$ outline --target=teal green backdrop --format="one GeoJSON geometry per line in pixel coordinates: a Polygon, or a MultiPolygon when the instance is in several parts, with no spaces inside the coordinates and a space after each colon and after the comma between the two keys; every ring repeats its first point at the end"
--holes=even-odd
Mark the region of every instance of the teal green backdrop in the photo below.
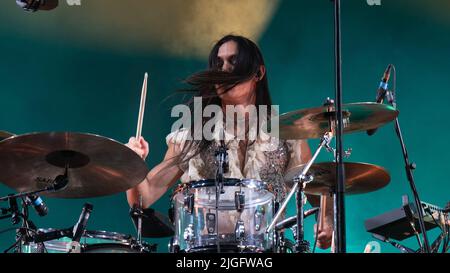
{"type": "MultiPolygon", "coordinates": [[[[181,101],[181,96],[166,98],[181,86],[180,79],[206,67],[206,60],[192,57],[172,57],[164,53],[127,50],[117,51],[93,46],[65,42],[63,34],[52,40],[41,38],[39,33],[48,31],[38,26],[46,16],[54,16],[58,10],[33,14],[23,12],[11,1],[2,1],[0,11],[0,129],[18,134],[51,131],[72,131],[93,133],[112,138],[125,143],[135,132],[143,74],[146,70],[150,74],[143,134],[150,144],[150,154],[147,160],[149,168],[159,163],[165,152],[165,137],[171,128],[170,108],[181,101]],[[35,27],[34,35],[25,35],[20,29],[30,26],[23,22],[32,20],[35,27]]],[[[442,206],[449,200],[450,185],[447,173],[449,148],[446,135],[450,134],[447,105],[450,100],[450,20],[444,11],[450,8],[446,0],[421,1],[417,0],[381,0],[381,6],[369,6],[365,0],[342,0],[343,89],[345,102],[373,101],[380,78],[388,63],[396,64],[399,117],[411,159],[418,164],[414,175],[422,200],[442,206]]],[[[283,112],[321,105],[327,97],[334,97],[333,4],[327,0],[305,1],[285,0],[280,2],[273,16],[258,42],[265,57],[272,96],[283,112]]],[[[401,150],[392,124],[388,124],[371,137],[363,133],[344,136],[344,147],[354,149],[349,161],[377,164],[389,170],[392,180],[388,186],[373,193],[346,197],[347,248],[349,252],[362,252],[366,244],[374,239],[365,231],[363,220],[401,206],[401,195],[411,195],[405,174],[401,150]]],[[[84,202],[90,202],[95,206],[87,228],[94,230],[104,230],[135,235],[124,192],[113,196],[80,200],[45,198],[50,213],[42,219],[32,212],[32,220],[41,228],[67,228],[76,222],[84,202]]],[[[14,231],[0,233],[0,250],[5,249],[14,242],[14,231]]],[[[167,194],[152,207],[166,214],[170,196],[167,194]]],[[[167,252],[168,238],[146,241],[158,244],[158,252],[167,252]]],[[[307,240],[313,241],[313,219],[308,219],[306,225],[307,240]]],[[[0,197],[15,191],[0,184],[0,197]]],[[[12,227],[9,220],[0,220],[0,231],[12,227]]],[[[322,153],[318,161],[332,161],[330,154],[322,153]]],[[[382,252],[398,252],[393,247],[381,245],[382,252]]],[[[417,249],[416,240],[410,239],[404,244],[417,249]]],[[[432,240],[437,236],[437,229],[429,233],[432,240]]],[[[309,141],[312,149],[316,148],[317,140],[309,141]]],[[[292,202],[288,214],[295,213],[292,202]]],[[[118,39],[125,33],[117,32],[118,39]]],[[[0,207],[6,207],[7,203],[0,203],[0,207]]],[[[107,5],[102,12],[108,13],[107,5]]],[[[66,25],[61,24],[61,33],[66,25]]]]}

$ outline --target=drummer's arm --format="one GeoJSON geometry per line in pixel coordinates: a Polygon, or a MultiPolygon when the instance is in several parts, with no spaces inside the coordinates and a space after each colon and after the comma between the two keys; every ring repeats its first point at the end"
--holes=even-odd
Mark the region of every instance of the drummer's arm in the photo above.
{"type": "Polygon", "coordinates": [[[127,199],[130,206],[137,205],[139,204],[139,195],[142,194],[143,206],[144,208],[148,207],[158,200],[161,196],[165,194],[169,188],[173,186],[182,175],[183,173],[177,164],[173,164],[173,160],[177,155],[179,150],[174,144],[170,144],[163,161],[152,169],[141,183],[132,189],[127,190],[127,199]]]}

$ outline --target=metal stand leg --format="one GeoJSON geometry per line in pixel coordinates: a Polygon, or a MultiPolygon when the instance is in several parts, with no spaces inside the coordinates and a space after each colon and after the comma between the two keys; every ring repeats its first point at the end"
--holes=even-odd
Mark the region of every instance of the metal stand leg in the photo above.
{"type": "Polygon", "coordinates": [[[290,192],[281,206],[278,211],[268,228],[266,229],[266,233],[269,233],[274,227],[276,223],[285,209],[290,199],[291,199],[295,192],[297,192],[297,250],[303,249],[304,238],[303,225],[303,196],[302,196],[304,185],[312,181],[312,179],[306,175],[307,173],[319,154],[322,148],[325,147],[328,149],[333,135],[329,132],[326,132],[322,138],[319,146],[310,160],[303,169],[300,175],[295,179],[295,183],[290,192]],[[299,186],[302,187],[298,190],[299,186]]]}
{"type": "Polygon", "coordinates": [[[303,195],[304,184],[303,182],[299,182],[300,184],[299,189],[297,192],[297,211],[299,212],[297,215],[297,226],[296,247],[296,252],[299,253],[306,253],[310,252],[310,249],[309,242],[304,239],[304,212],[303,214],[304,208],[304,193],[303,195]]]}

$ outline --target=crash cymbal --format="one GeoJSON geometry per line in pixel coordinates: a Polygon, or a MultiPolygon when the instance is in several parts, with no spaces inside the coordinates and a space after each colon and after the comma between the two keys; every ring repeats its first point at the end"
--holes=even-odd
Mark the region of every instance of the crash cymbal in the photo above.
{"type": "Polygon", "coordinates": [[[63,132],[52,132],[48,133],[35,133],[10,137],[0,142],[0,182],[20,192],[43,189],[53,184],[54,178],[64,173],[67,166],[68,183],[66,187],[56,192],[42,194],[50,197],[71,198],[85,198],[109,195],[125,191],[141,182],[148,173],[148,169],[144,161],[133,151],[126,146],[114,140],[96,135],[79,133],[63,132]]]}
{"type": "MultiPolygon", "coordinates": [[[[304,139],[321,138],[329,129],[329,120],[335,117],[334,105],[329,109],[328,106],[309,108],[286,113],[279,116],[279,139],[304,139]]],[[[357,103],[344,104],[342,108],[344,121],[344,133],[352,133],[377,128],[395,119],[399,113],[396,109],[391,106],[377,103],[367,102],[357,103]]]]}
{"type": "MultiPolygon", "coordinates": [[[[390,175],[383,167],[365,163],[358,163],[344,162],[345,176],[345,194],[360,194],[374,191],[384,187],[390,182],[390,175]]],[[[313,176],[313,181],[307,184],[306,183],[305,192],[310,194],[317,195],[330,193],[337,186],[336,177],[336,162],[324,162],[322,163],[316,163],[312,165],[307,174],[313,176]]],[[[292,187],[294,178],[300,174],[306,164],[302,164],[291,168],[287,171],[283,181],[290,187],[292,187]]]]}
{"type": "Polygon", "coordinates": [[[11,133],[6,131],[0,131],[0,141],[1,141],[10,137],[14,135],[14,134],[11,133]]]}
{"type": "MultiPolygon", "coordinates": [[[[174,235],[174,227],[171,223],[168,217],[155,210],[151,208],[147,208],[142,210],[142,237],[151,238],[169,237],[174,235]]],[[[138,229],[138,213],[136,210],[136,213],[132,213],[131,217],[135,226],[136,230],[138,229]]]]}

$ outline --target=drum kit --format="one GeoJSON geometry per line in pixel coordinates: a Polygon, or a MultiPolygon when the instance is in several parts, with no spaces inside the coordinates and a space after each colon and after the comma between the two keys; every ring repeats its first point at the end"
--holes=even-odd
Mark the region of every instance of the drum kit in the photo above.
{"type": "MultiPolygon", "coordinates": [[[[321,196],[321,208],[326,197],[335,194],[338,183],[336,162],[314,163],[323,147],[336,158],[336,150],[329,145],[335,134],[337,110],[333,101],[328,99],[322,106],[298,110],[278,116],[279,126],[278,138],[289,140],[320,139],[320,145],[307,163],[289,168],[283,176],[285,185],[291,190],[282,203],[276,201],[275,192],[269,183],[252,179],[224,178],[227,168],[227,148],[221,144],[215,153],[217,169],[216,177],[182,184],[176,187],[171,197],[168,217],[150,208],[142,208],[142,196],[138,205],[131,208],[129,216],[137,229],[137,237],[113,232],[87,230],[87,223],[94,205],[86,203],[76,224],[68,229],[37,228],[29,218],[28,208],[32,205],[40,216],[45,216],[48,210],[39,195],[56,198],[79,199],[107,196],[123,192],[134,187],[144,180],[149,171],[144,160],[130,148],[112,139],[93,134],[66,132],[32,133],[21,135],[0,131],[0,182],[18,192],[0,198],[0,202],[7,201],[10,207],[1,209],[0,219],[11,218],[13,225],[22,224],[16,231],[16,243],[4,251],[32,253],[36,252],[93,253],[148,253],[156,251],[156,245],[143,242],[142,238],[170,237],[169,252],[176,253],[207,252],[255,253],[266,252],[277,253],[300,252],[310,252],[309,243],[304,238],[303,224],[304,218],[317,213],[323,217],[324,211],[316,207],[305,212],[305,194],[321,196]],[[297,197],[296,216],[283,219],[287,203],[295,193],[297,197]],[[289,228],[294,232],[295,243],[285,238],[284,231],[289,228]],[[21,201],[21,210],[17,201],[21,201]]],[[[394,104],[364,102],[344,104],[342,108],[343,134],[367,131],[370,135],[374,130],[396,119],[399,113],[394,104]]],[[[383,168],[369,163],[344,162],[345,178],[345,195],[370,193],[384,187],[390,182],[390,174],[383,168]]],[[[141,136],[147,89],[147,74],[145,74],[141,97],[136,138],[141,136]]]]}
{"type": "MultiPolygon", "coordinates": [[[[46,197],[83,199],[110,195],[126,191],[143,181],[149,170],[143,160],[131,149],[115,140],[91,134],[66,132],[36,133],[17,135],[0,131],[0,163],[2,167],[0,182],[20,193],[2,197],[1,201],[9,201],[10,207],[2,210],[3,218],[12,217],[14,224],[23,223],[17,230],[17,241],[13,248],[17,252],[151,252],[156,250],[156,246],[143,243],[142,238],[172,237],[169,246],[170,252],[216,252],[219,245],[221,252],[293,252],[293,243],[283,238],[283,230],[297,226],[297,221],[278,221],[288,200],[282,205],[276,202],[274,192],[266,182],[249,179],[221,178],[220,200],[216,199],[217,179],[207,179],[179,185],[173,192],[168,218],[149,208],[135,207],[131,209],[130,215],[137,228],[137,239],[132,236],[111,232],[86,230],[86,224],[93,207],[87,202],[78,221],[73,227],[66,229],[38,229],[28,218],[28,206],[32,205],[37,209],[41,203],[39,194],[46,197]],[[17,200],[22,200],[22,211],[17,204],[17,200]]],[[[322,147],[330,149],[329,145],[333,132],[334,110],[329,105],[291,112],[280,116],[280,139],[310,139],[322,136],[321,144],[309,163],[290,168],[284,176],[285,184],[296,192],[318,195],[330,195],[336,186],[335,162],[313,163],[322,147]],[[301,190],[294,188],[302,183],[301,190]]],[[[386,105],[375,103],[355,103],[344,105],[345,127],[344,132],[349,133],[377,128],[391,121],[398,115],[398,111],[386,105]]],[[[346,194],[359,194],[371,192],[386,186],[390,180],[388,172],[383,168],[372,164],[347,162],[345,166],[346,176],[346,194]]]]}

